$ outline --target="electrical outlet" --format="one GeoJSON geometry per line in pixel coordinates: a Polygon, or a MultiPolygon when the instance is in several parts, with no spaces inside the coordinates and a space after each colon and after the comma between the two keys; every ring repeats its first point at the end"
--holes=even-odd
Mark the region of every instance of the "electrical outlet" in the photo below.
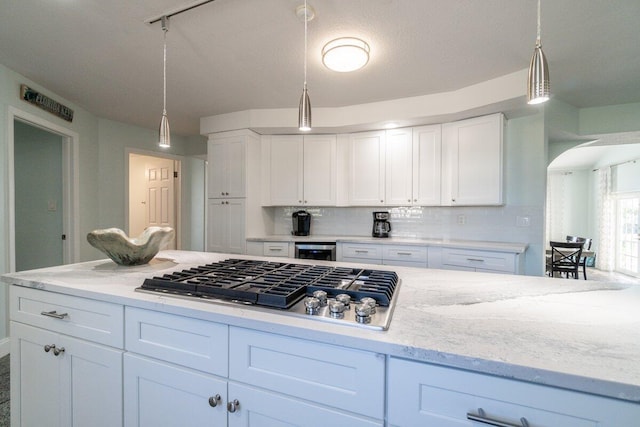
{"type": "Polygon", "coordinates": [[[48,207],[47,205],[48,211],[53,212],[57,210],[57,204],[55,200],[49,200],[48,203],[48,207]]]}
{"type": "Polygon", "coordinates": [[[466,216],[463,214],[459,214],[457,218],[457,223],[460,225],[462,225],[466,224],[466,216]]]}
{"type": "Polygon", "coordinates": [[[530,225],[530,217],[526,216],[517,216],[516,221],[516,226],[521,227],[529,227],[530,225]]]}

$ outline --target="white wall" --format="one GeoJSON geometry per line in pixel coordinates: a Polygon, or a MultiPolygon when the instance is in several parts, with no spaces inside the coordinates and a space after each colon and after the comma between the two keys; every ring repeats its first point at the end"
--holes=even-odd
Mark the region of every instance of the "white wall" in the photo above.
{"type": "MultiPolygon", "coordinates": [[[[99,118],[77,105],[66,100],[0,64],[0,168],[3,172],[0,176],[0,221],[3,225],[0,229],[0,273],[8,272],[8,204],[9,183],[7,174],[8,166],[8,128],[9,108],[11,107],[54,123],[79,135],[78,163],[79,167],[79,213],[78,220],[81,237],[78,257],[82,261],[104,258],[104,254],[91,247],[84,237],[89,231],[106,226],[125,227],[125,151],[127,147],[156,152],[162,151],[155,142],[156,138],[155,131],[99,118]],[[19,84],[26,84],[74,110],[73,122],[69,123],[19,99],[19,84]]],[[[172,146],[169,153],[193,156],[206,153],[205,139],[199,136],[184,138],[172,135],[172,146]]],[[[8,349],[8,342],[5,338],[8,333],[7,287],[0,284],[0,354],[8,349]]],[[[191,178],[192,191],[198,194],[197,179],[197,174],[191,178]]],[[[186,161],[186,173],[191,174],[190,168],[191,162],[186,161]]],[[[191,213],[183,213],[183,219],[191,219],[191,213]]],[[[202,243],[195,242],[196,248],[200,248],[202,243]]],[[[196,203],[198,198],[190,198],[196,203]]],[[[195,163],[202,165],[202,161],[195,163]]]]}

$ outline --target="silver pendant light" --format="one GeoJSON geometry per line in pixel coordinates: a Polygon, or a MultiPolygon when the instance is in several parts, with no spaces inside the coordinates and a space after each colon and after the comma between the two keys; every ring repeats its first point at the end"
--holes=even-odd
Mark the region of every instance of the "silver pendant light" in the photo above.
{"type": "Polygon", "coordinates": [[[538,0],[537,21],[537,33],[536,44],[528,72],[528,81],[527,96],[528,104],[537,104],[545,102],[550,99],[550,85],[548,65],[546,58],[542,50],[540,32],[540,0],[538,0]]]}
{"type": "MultiPolygon", "coordinates": [[[[310,12],[307,6],[307,1],[305,0],[302,19],[304,19],[304,77],[303,92],[300,99],[299,108],[299,115],[298,120],[299,130],[306,132],[311,131],[312,121],[310,100],[307,89],[307,29],[308,21],[314,17],[310,12]]],[[[298,9],[298,14],[301,12],[298,9]]]]}
{"type": "Polygon", "coordinates": [[[168,148],[171,146],[170,139],[170,129],[166,109],[166,35],[168,31],[169,19],[167,16],[163,16],[161,19],[164,36],[164,44],[163,67],[163,109],[162,116],[159,128],[159,132],[158,145],[163,148],[168,148]]]}

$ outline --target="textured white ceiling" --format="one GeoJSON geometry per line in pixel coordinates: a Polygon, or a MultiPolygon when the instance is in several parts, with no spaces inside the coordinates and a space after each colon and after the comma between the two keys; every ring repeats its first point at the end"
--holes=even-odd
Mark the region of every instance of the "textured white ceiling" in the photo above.
{"type": "MultiPolygon", "coordinates": [[[[313,107],[345,106],[453,90],[527,68],[535,41],[537,0],[307,0],[316,11],[316,18],[309,23],[309,90],[313,107]],[[371,61],[362,71],[349,74],[334,73],[322,67],[320,53],[324,43],[338,36],[363,37],[371,46],[371,61]]],[[[99,116],[151,128],[157,127],[162,107],[162,32],[159,24],[147,25],[144,21],[195,2],[180,0],[0,0],[0,63],[99,116]]],[[[294,13],[303,0],[218,0],[172,18],[168,35],[168,112],[173,131],[182,134],[198,134],[200,117],[250,109],[271,108],[296,108],[302,88],[303,24],[294,13]]],[[[639,35],[640,0],[542,0],[542,42],[549,62],[554,96],[579,108],[640,101],[640,39],[639,35]]]]}

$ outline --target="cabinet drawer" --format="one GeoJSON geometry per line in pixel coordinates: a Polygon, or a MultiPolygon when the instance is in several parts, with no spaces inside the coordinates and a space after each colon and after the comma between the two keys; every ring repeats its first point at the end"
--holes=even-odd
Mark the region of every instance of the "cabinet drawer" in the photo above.
{"type": "Polygon", "coordinates": [[[478,415],[480,407],[484,412],[484,417],[521,426],[521,418],[526,418],[530,426],[543,427],[599,427],[628,426],[637,424],[638,410],[636,404],[529,383],[417,362],[391,358],[389,362],[388,383],[388,415],[390,426],[413,426],[434,425],[445,427],[476,424],[467,420],[467,414],[478,415]]]}
{"type": "Polygon", "coordinates": [[[413,246],[401,246],[383,245],[383,259],[386,261],[398,261],[405,262],[424,263],[424,267],[426,267],[427,259],[427,247],[413,246]]]}
{"type": "Polygon", "coordinates": [[[486,251],[478,251],[463,249],[442,248],[442,261],[443,267],[450,266],[470,267],[478,271],[490,271],[510,273],[515,273],[516,268],[515,261],[515,254],[509,253],[492,252],[486,251]]]}
{"type": "Polygon", "coordinates": [[[230,327],[230,354],[234,355],[229,362],[229,378],[235,380],[299,398],[365,415],[382,420],[384,412],[385,359],[383,355],[304,340],[244,329],[230,327]]]}
{"type": "Polygon", "coordinates": [[[10,303],[10,316],[12,320],[83,339],[115,347],[122,348],[123,344],[123,306],[106,302],[17,286],[11,286],[10,303]]]}
{"type": "Polygon", "coordinates": [[[280,257],[288,257],[289,253],[289,242],[263,242],[263,256],[280,257]]]}
{"type": "Polygon", "coordinates": [[[186,317],[137,308],[127,307],[125,313],[125,349],[133,352],[222,376],[227,376],[228,368],[228,327],[224,325],[186,317]]]}
{"type": "Polygon", "coordinates": [[[342,253],[343,257],[348,258],[358,258],[363,259],[374,260],[378,262],[382,262],[382,251],[380,245],[356,244],[343,244],[342,249],[342,253]]]}

